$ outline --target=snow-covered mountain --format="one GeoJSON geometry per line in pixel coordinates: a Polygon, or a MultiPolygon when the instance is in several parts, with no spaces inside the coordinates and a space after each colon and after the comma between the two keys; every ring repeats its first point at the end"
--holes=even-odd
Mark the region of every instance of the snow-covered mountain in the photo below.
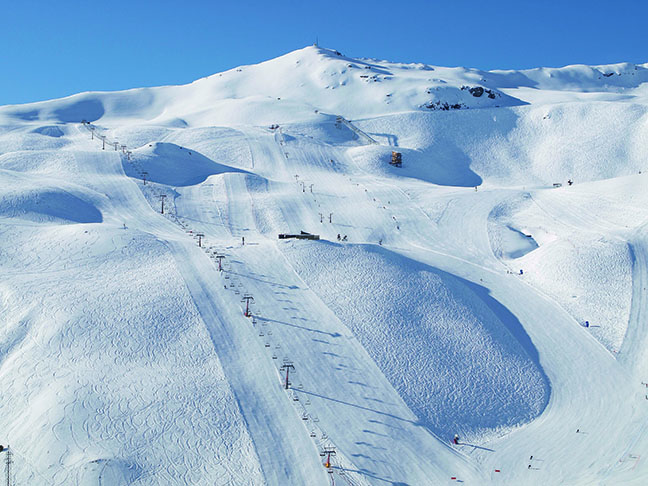
{"type": "Polygon", "coordinates": [[[15,484],[90,485],[321,485],[523,484],[644,484],[648,479],[648,370],[645,289],[647,240],[648,64],[543,68],[521,71],[484,71],[349,58],[336,51],[311,46],[257,65],[244,66],[181,86],[84,93],[53,101],[0,107],[0,442],[13,453],[15,484]],[[277,239],[277,234],[319,234],[319,240],[277,239]],[[393,150],[402,153],[402,168],[390,165],[393,150]]]}

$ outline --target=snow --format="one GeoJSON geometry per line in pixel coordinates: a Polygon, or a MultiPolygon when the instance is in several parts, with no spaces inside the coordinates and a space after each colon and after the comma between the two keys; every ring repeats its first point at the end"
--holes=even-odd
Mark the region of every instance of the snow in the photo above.
{"type": "Polygon", "coordinates": [[[269,61],[209,76],[188,85],[81,94],[40,103],[0,107],[0,384],[0,444],[12,446],[16,484],[84,485],[326,484],[644,484],[648,479],[647,337],[645,292],[648,208],[646,181],[648,65],[620,64],[493,72],[350,58],[329,49],[308,47],[269,61]],[[277,240],[277,233],[319,234],[320,241],[277,240]],[[320,455],[325,447],[336,447],[330,469],[320,455]],[[403,153],[403,168],[388,165],[393,150],[403,153]],[[250,317],[243,316],[245,294],[253,297],[250,317]],[[283,364],[293,364],[287,391],[283,364]]]}

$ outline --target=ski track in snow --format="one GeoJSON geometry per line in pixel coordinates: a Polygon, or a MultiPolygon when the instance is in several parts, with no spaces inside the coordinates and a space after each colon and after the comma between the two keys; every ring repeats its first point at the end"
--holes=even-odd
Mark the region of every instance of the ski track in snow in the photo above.
{"type": "Polygon", "coordinates": [[[60,101],[0,109],[0,384],[0,430],[14,451],[16,484],[141,485],[278,485],[558,484],[642,484],[648,480],[648,373],[646,313],[647,200],[644,170],[646,111],[640,85],[646,66],[576,67],[519,73],[484,72],[352,60],[325,50],[309,48],[257,66],[248,66],[180,87],[112,94],[86,94],[60,101]],[[284,92],[271,63],[316,74],[284,92]],[[437,99],[466,104],[472,110],[421,112],[422,106],[437,99]],[[560,90],[559,80],[580,73],[590,93],[560,90]],[[478,98],[460,86],[479,81],[494,89],[495,97],[478,98]],[[277,241],[277,233],[320,234],[321,241],[277,241]],[[102,145],[99,134],[128,145],[133,157],[102,145]],[[384,163],[396,146],[405,156],[402,169],[384,163]],[[175,101],[190,88],[198,94],[185,106],[175,101]],[[76,112],[90,113],[93,126],[76,123],[76,112]],[[268,97],[256,93],[259,78],[268,80],[268,97]],[[289,390],[284,389],[285,364],[292,364],[289,390]],[[245,295],[253,297],[250,316],[243,316],[245,295]],[[335,448],[330,469],[321,454],[335,448]],[[161,194],[166,194],[165,215],[159,214],[161,194]],[[278,130],[259,126],[279,119],[278,130]],[[575,186],[552,187],[573,177],[575,186]]]}

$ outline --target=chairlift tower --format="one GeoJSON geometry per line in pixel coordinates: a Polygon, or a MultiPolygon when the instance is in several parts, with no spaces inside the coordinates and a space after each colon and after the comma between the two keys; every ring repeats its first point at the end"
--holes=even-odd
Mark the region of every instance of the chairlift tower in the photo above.
{"type": "Polygon", "coordinates": [[[164,201],[167,196],[166,194],[161,194],[159,196],[161,200],[161,214],[164,214],[164,201]]]}
{"type": "Polygon", "coordinates": [[[216,255],[215,258],[218,259],[218,269],[220,273],[223,269],[222,268],[222,260],[224,257],[224,255],[216,255]]]}
{"type": "Polygon", "coordinates": [[[320,451],[320,456],[323,457],[327,457],[326,461],[324,465],[327,469],[331,468],[331,457],[332,455],[336,455],[336,452],[334,447],[325,447],[321,453],[320,451]]]}
{"type": "Polygon", "coordinates": [[[254,302],[254,298],[250,295],[249,294],[245,294],[242,299],[242,302],[246,302],[246,308],[244,313],[245,317],[250,317],[251,315],[249,308],[250,301],[254,302]]]}
{"type": "Polygon", "coordinates": [[[280,368],[281,370],[285,370],[286,374],[285,379],[285,389],[288,390],[291,383],[289,381],[289,375],[290,369],[295,370],[295,368],[293,364],[289,362],[285,362],[280,368]]]}
{"type": "Polygon", "coordinates": [[[204,233],[196,233],[196,235],[198,238],[198,246],[201,247],[202,247],[202,238],[205,236],[204,233]]]}
{"type": "Polygon", "coordinates": [[[143,185],[146,185],[146,179],[148,174],[149,173],[145,171],[143,172],[142,173],[143,185]]]}
{"type": "Polygon", "coordinates": [[[8,444],[6,448],[0,444],[0,452],[6,452],[5,462],[6,470],[6,486],[11,486],[12,469],[13,461],[13,454],[8,444]]]}

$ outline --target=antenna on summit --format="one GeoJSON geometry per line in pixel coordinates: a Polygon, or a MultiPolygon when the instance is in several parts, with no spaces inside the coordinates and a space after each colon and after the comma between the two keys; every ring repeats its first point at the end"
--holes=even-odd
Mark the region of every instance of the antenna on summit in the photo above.
{"type": "Polygon", "coordinates": [[[316,36],[316,40],[314,44],[315,47],[318,47],[318,36],[316,36]]]}

